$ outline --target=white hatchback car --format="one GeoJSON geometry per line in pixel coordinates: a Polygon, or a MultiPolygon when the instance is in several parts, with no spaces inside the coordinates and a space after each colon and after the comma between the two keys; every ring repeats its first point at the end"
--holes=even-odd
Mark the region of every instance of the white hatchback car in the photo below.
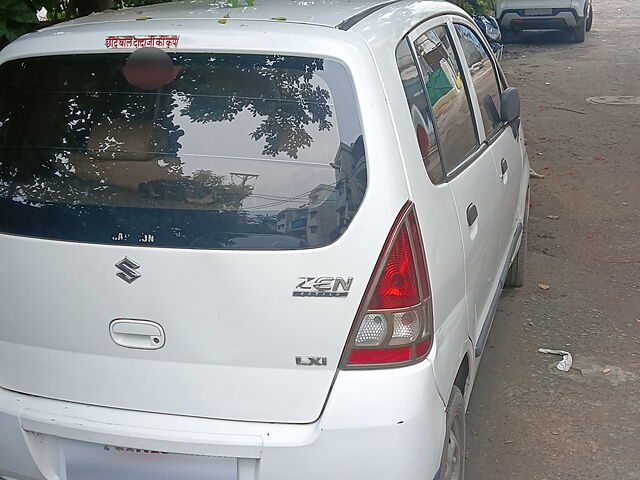
{"type": "Polygon", "coordinates": [[[593,22],[592,0],[496,0],[496,13],[504,36],[508,37],[525,30],[565,30],[572,33],[575,42],[584,42],[586,32],[591,30],[593,22]]]}
{"type": "Polygon", "coordinates": [[[0,52],[0,261],[5,272],[0,283],[0,478],[28,480],[110,480],[117,478],[168,480],[461,479],[464,474],[464,412],[503,285],[521,285],[525,256],[529,165],[520,124],[518,91],[508,86],[482,35],[464,11],[441,1],[308,3],[272,0],[252,7],[212,6],[209,1],[165,4],[95,15],[28,34],[0,52]]]}

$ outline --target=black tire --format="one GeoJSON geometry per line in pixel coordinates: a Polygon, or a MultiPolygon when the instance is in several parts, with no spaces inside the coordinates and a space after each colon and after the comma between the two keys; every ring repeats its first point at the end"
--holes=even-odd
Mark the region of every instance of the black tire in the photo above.
{"type": "Polygon", "coordinates": [[[502,38],[502,42],[503,44],[510,43],[516,43],[519,39],[519,31],[509,28],[505,28],[501,30],[502,38]]]}
{"type": "Polygon", "coordinates": [[[527,193],[522,235],[519,249],[508,271],[504,285],[505,288],[513,288],[522,287],[524,283],[526,268],[527,250],[528,244],[527,240],[528,234],[529,212],[529,193],[527,193]]]}
{"type": "Polygon", "coordinates": [[[453,386],[447,407],[446,424],[446,432],[440,467],[434,480],[464,480],[466,446],[465,417],[465,406],[464,399],[460,390],[457,386],[453,386]]]}
{"type": "Polygon", "coordinates": [[[573,39],[575,43],[581,43],[585,41],[586,27],[586,19],[583,19],[573,30],[573,39]]]}
{"type": "Polygon", "coordinates": [[[593,23],[593,10],[591,6],[589,9],[589,14],[586,22],[586,26],[585,30],[588,32],[591,31],[593,23]]]}

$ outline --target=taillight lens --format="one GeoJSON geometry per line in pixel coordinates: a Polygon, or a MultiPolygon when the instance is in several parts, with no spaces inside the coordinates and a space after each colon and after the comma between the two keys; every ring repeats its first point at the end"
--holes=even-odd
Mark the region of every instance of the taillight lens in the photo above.
{"type": "Polygon", "coordinates": [[[430,350],[432,334],[432,305],[428,280],[428,274],[421,236],[413,204],[409,201],[400,212],[388,236],[371,278],[357,316],[341,363],[343,368],[398,366],[413,363],[425,357],[430,350]]]}
{"type": "Polygon", "coordinates": [[[394,242],[389,252],[369,305],[369,310],[388,310],[409,307],[420,303],[420,295],[411,243],[406,225],[401,225],[394,242]]]}

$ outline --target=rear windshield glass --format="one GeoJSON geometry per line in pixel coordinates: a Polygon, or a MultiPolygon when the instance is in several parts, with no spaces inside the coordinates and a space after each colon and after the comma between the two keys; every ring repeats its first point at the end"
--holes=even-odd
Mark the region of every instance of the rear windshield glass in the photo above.
{"type": "Polygon", "coordinates": [[[132,54],[108,54],[55,56],[13,60],[0,66],[0,232],[68,241],[183,248],[296,249],[323,246],[336,240],[346,229],[362,201],[367,181],[364,146],[351,78],[343,65],[327,59],[281,56],[213,54],[163,54],[168,66],[132,62],[132,54]]]}

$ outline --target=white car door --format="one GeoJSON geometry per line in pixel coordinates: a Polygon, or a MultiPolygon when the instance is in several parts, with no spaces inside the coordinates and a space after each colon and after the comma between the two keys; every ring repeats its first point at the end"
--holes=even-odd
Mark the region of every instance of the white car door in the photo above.
{"type": "MultiPolygon", "coordinates": [[[[451,391],[451,387],[465,352],[462,347],[469,338],[469,320],[466,296],[463,243],[461,237],[456,207],[449,184],[445,181],[444,172],[432,114],[424,83],[410,41],[405,37],[396,47],[396,62],[402,89],[395,83],[389,86],[389,103],[395,115],[399,144],[403,151],[412,199],[415,203],[431,280],[433,315],[433,327],[437,346],[433,362],[435,379],[442,398],[446,403],[451,391]]],[[[422,33],[439,23],[433,20],[418,27],[422,33]]]]}
{"type": "Polygon", "coordinates": [[[477,125],[479,113],[462,72],[463,64],[453,46],[455,40],[447,24],[424,31],[417,30],[411,36],[433,111],[440,148],[446,176],[454,197],[465,254],[466,289],[470,320],[469,333],[474,343],[483,342],[487,335],[492,300],[499,278],[501,217],[500,208],[500,179],[496,177],[496,170],[492,155],[484,141],[484,135],[477,125]]]}
{"type": "Polygon", "coordinates": [[[500,258],[501,272],[511,260],[509,253],[519,231],[518,225],[521,221],[522,210],[519,206],[519,199],[523,198],[522,189],[527,187],[523,178],[524,159],[522,141],[518,125],[514,128],[502,121],[500,116],[501,94],[503,90],[503,82],[488,47],[476,31],[461,19],[454,21],[454,30],[460,43],[462,55],[468,68],[470,79],[481,114],[481,119],[486,143],[493,157],[496,169],[495,174],[499,180],[497,190],[499,195],[500,243],[501,247],[500,258]]]}

